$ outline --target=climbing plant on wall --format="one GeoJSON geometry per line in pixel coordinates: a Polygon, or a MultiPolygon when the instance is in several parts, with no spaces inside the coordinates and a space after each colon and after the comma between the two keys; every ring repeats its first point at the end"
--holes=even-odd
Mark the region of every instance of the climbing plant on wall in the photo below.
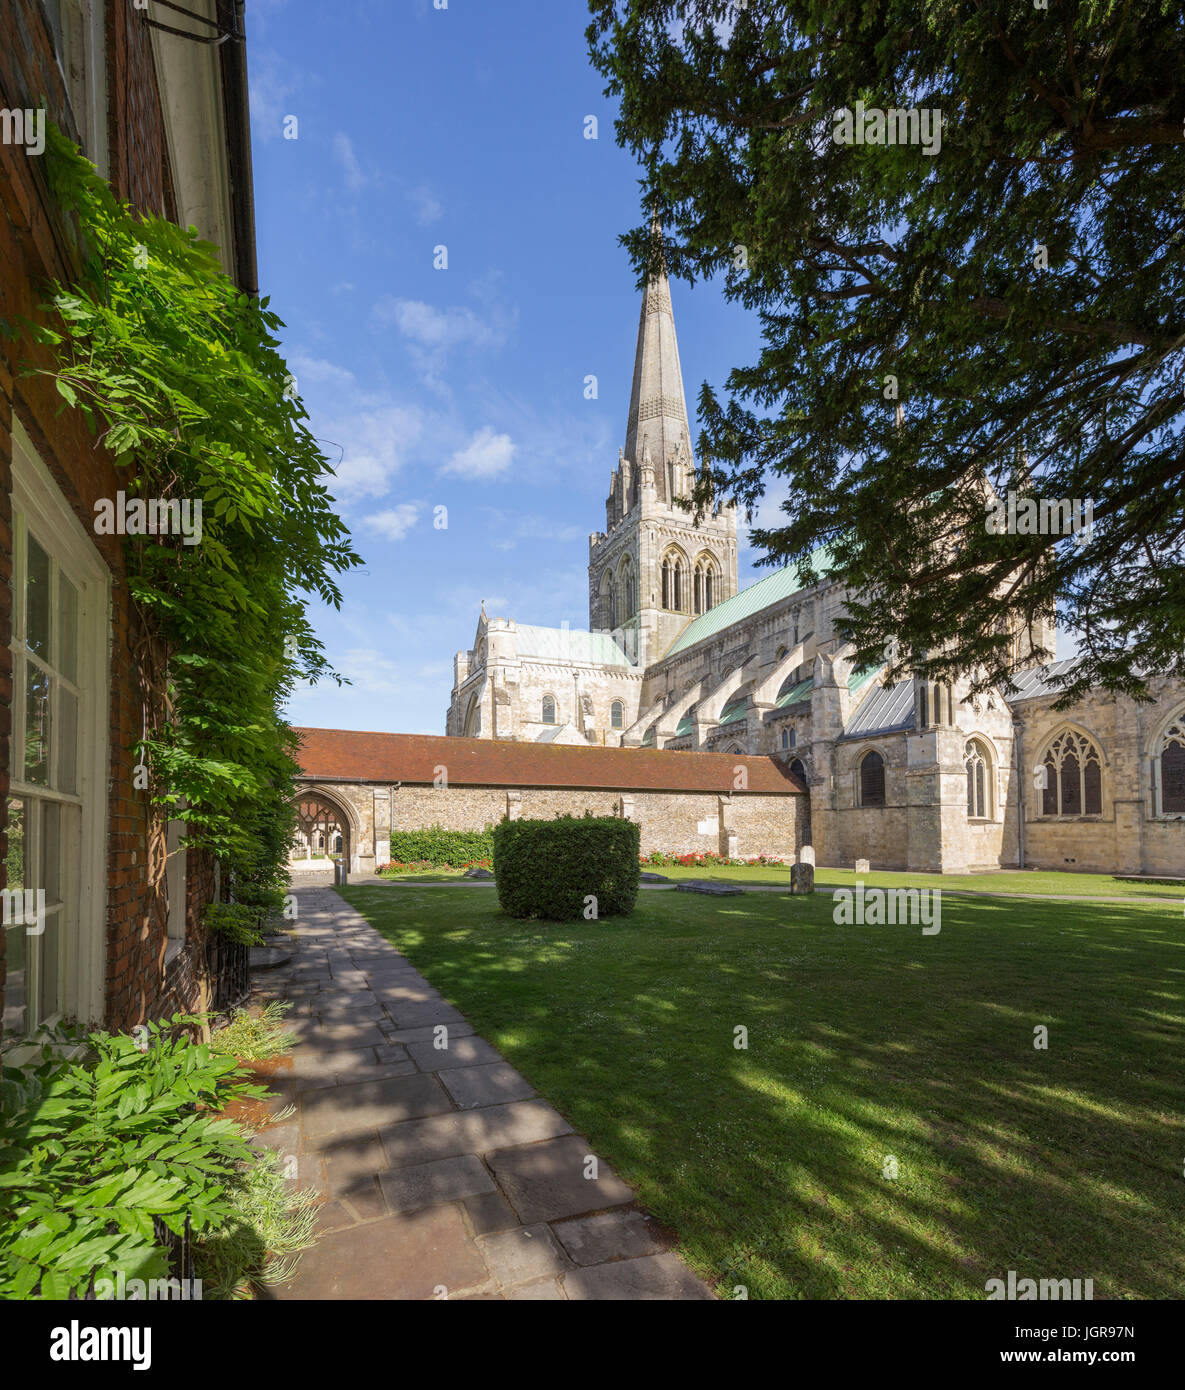
{"type": "Polygon", "coordinates": [[[221,269],[215,247],[163,218],[140,215],[115,197],[93,167],[60,132],[53,131],[47,149],[47,177],[78,242],[79,276],[49,286],[46,320],[33,326],[36,338],[52,350],[50,372],[67,407],[80,411],[112,460],[127,500],[189,503],[189,534],[125,536],[127,583],[144,622],[134,655],[144,691],[146,723],[137,751],[159,824],[182,808],[190,844],[210,850],[222,860],[244,892],[276,890],[292,826],[293,735],[281,716],[282,701],[296,679],[336,678],[308,621],[306,603],[311,596],[340,607],[337,576],[360,563],[324,482],[328,470],[274,336],[282,324],[267,303],[242,293],[221,269]]]}

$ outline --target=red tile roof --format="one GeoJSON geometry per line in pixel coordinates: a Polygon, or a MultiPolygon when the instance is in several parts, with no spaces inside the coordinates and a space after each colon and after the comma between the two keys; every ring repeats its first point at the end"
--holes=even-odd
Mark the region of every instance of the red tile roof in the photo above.
{"type": "Polygon", "coordinates": [[[616,748],[499,741],[487,739],[295,728],[301,742],[297,757],[304,776],[325,781],[431,784],[443,765],[450,786],[575,787],[590,789],[692,791],[743,794],[734,784],[738,766],[747,768],[747,792],[784,795],[806,794],[806,786],[773,756],[616,748]]]}

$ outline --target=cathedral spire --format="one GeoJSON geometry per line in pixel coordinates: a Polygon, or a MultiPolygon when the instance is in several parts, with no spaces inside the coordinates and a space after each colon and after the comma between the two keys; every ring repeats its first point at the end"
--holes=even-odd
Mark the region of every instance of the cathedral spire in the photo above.
{"type": "MultiPolygon", "coordinates": [[[[691,460],[690,433],[667,274],[664,264],[648,281],[641,308],[624,456],[637,464],[642,461],[648,448],[653,464],[659,498],[670,502],[667,462],[675,457],[680,441],[684,441],[684,460],[691,460]]],[[[652,235],[661,233],[657,221],[652,223],[652,235]]]]}

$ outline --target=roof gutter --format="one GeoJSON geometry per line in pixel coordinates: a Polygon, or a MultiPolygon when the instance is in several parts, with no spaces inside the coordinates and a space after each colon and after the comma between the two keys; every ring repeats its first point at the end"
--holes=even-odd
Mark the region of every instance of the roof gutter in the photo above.
{"type": "Polygon", "coordinates": [[[218,27],[235,37],[219,46],[222,94],[230,180],[235,277],[238,287],[253,298],[259,294],[255,233],[255,220],[245,28],[245,0],[217,0],[218,27]]]}

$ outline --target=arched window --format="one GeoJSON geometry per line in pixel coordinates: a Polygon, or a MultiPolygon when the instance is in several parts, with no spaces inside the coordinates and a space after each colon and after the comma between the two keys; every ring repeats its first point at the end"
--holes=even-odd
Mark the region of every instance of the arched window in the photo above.
{"type": "Polygon", "coordinates": [[[611,629],[617,626],[616,597],[613,581],[613,577],[607,569],[602,575],[600,583],[600,622],[603,627],[611,629]]]}
{"type": "Polygon", "coordinates": [[[624,707],[623,702],[619,700],[614,700],[611,705],[611,726],[614,730],[623,728],[624,714],[624,707]]]}
{"type": "Polygon", "coordinates": [[[554,724],[557,722],[556,717],[556,703],[555,699],[552,695],[548,694],[543,697],[542,704],[542,722],[546,724],[554,724]]]}
{"type": "Polygon", "coordinates": [[[980,740],[972,739],[965,744],[964,755],[967,784],[967,813],[969,819],[989,820],[992,814],[991,797],[991,761],[987,748],[980,740]]]}
{"type": "Polygon", "coordinates": [[[803,780],[806,781],[806,769],[801,759],[796,758],[791,762],[789,770],[803,780]]]}
{"type": "Polygon", "coordinates": [[[780,663],[788,654],[788,649],[784,644],[778,647],[775,658],[775,664],[780,663]]]}
{"type": "Polygon", "coordinates": [[[886,803],[885,788],[885,771],[883,757],[875,750],[867,753],[861,761],[859,770],[860,802],[862,806],[884,807],[886,803]]]}
{"type": "Polygon", "coordinates": [[[1172,721],[1159,743],[1158,761],[1159,765],[1160,814],[1185,814],[1185,711],[1172,721]]]}
{"type": "Polygon", "coordinates": [[[662,607],[669,611],[685,612],[686,603],[686,566],[682,555],[676,551],[671,551],[664,557],[661,568],[662,594],[662,607]]]}
{"type": "Polygon", "coordinates": [[[788,749],[790,745],[789,742],[789,731],[783,727],[781,734],[781,745],[783,749],[788,749]]]}
{"type": "Polygon", "coordinates": [[[634,613],[636,608],[635,596],[634,572],[630,556],[625,556],[618,572],[615,621],[613,626],[617,626],[627,621],[634,613]]]}
{"type": "Polygon", "coordinates": [[[1091,740],[1074,730],[1066,729],[1050,743],[1040,764],[1042,771],[1040,814],[1045,817],[1101,815],[1101,757],[1097,747],[1091,740]]]}
{"type": "Polygon", "coordinates": [[[708,554],[703,554],[696,560],[693,578],[693,609],[696,614],[701,614],[710,610],[720,599],[717,567],[714,558],[708,554]]]}
{"type": "Polygon", "coordinates": [[[789,732],[789,746],[793,749],[796,745],[796,729],[791,728],[789,732]]]}

